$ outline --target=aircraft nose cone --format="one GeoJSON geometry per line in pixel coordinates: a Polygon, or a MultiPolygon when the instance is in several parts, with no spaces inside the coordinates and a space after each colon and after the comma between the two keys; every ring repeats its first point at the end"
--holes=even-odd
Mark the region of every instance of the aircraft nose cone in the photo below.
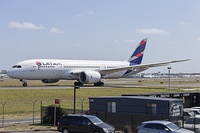
{"type": "Polygon", "coordinates": [[[13,76],[12,71],[13,70],[8,70],[7,73],[8,76],[11,77],[13,76]]]}

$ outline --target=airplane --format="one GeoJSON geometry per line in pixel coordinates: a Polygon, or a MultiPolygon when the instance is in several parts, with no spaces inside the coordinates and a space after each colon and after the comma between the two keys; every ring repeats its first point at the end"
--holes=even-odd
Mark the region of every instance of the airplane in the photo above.
{"type": "Polygon", "coordinates": [[[0,78],[8,78],[8,75],[6,74],[0,74],[0,78]]]}
{"type": "Polygon", "coordinates": [[[135,74],[143,71],[149,68],[167,65],[171,63],[175,63],[179,62],[188,61],[189,59],[164,62],[147,64],[141,64],[143,58],[144,52],[147,42],[147,38],[143,38],[129,59],[125,61],[113,61],[91,60],[69,60],[47,59],[34,59],[22,61],[13,66],[7,73],[9,77],[18,79],[22,82],[24,87],[28,85],[26,80],[40,80],[44,83],[53,83],[57,82],[62,79],[63,80],[77,80],[77,82],[74,82],[74,86],[82,86],[85,84],[94,84],[94,86],[102,86],[105,84],[100,79],[109,79],[124,78],[135,74]]]}

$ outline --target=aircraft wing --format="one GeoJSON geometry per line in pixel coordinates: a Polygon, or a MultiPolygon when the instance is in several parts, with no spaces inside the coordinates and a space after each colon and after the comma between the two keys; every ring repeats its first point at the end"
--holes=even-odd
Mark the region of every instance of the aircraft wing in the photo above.
{"type": "Polygon", "coordinates": [[[105,76],[112,73],[121,71],[126,70],[139,70],[137,69],[141,70],[145,70],[152,67],[164,66],[169,64],[174,63],[182,62],[190,60],[191,59],[187,59],[183,60],[179,60],[164,62],[156,63],[144,64],[131,66],[125,67],[114,68],[101,70],[98,71],[102,74],[101,75],[105,76]]]}
{"type": "Polygon", "coordinates": [[[153,67],[164,66],[169,64],[181,62],[188,61],[191,59],[186,59],[184,60],[178,60],[165,62],[155,63],[147,64],[143,64],[135,66],[132,67],[136,69],[141,68],[141,69],[144,68],[149,68],[153,67]]]}

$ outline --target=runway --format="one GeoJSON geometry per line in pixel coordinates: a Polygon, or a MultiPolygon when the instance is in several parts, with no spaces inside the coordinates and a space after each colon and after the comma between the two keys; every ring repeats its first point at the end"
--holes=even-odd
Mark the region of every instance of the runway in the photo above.
{"type": "MultiPolygon", "coordinates": [[[[93,86],[93,84],[85,84],[85,85],[81,87],[81,89],[88,88],[133,88],[137,87],[148,88],[146,87],[155,88],[168,88],[168,80],[167,78],[163,79],[153,78],[121,78],[123,79],[118,79],[104,80],[102,81],[106,84],[103,86],[93,86]]],[[[22,87],[22,83],[17,80],[13,79],[7,79],[3,82],[1,82],[0,86],[0,90],[8,90],[27,89],[72,89],[74,88],[73,81],[70,81],[62,80],[56,83],[50,84],[46,84],[42,83],[39,81],[28,81],[28,86],[26,87],[22,87]],[[9,82],[9,86],[8,84],[9,82]]],[[[179,78],[181,79],[174,78],[176,79],[171,79],[171,88],[177,89],[181,89],[181,88],[190,90],[190,89],[194,90],[195,89],[199,90],[200,88],[200,82],[196,81],[196,79],[190,78],[179,78]]]]}

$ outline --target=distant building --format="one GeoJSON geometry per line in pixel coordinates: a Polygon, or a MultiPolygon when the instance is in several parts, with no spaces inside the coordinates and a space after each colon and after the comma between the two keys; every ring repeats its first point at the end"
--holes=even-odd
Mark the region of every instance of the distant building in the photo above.
{"type": "Polygon", "coordinates": [[[0,74],[7,74],[7,70],[2,70],[1,69],[0,74]]]}

